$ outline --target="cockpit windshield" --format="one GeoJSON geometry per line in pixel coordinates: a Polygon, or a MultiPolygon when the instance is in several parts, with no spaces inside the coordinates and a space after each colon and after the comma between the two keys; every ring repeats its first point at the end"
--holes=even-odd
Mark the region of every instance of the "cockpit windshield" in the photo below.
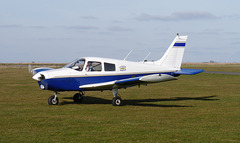
{"type": "Polygon", "coordinates": [[[77,59],[73,61],[63,67],[64,68],[70,68],[75,70],[82,71],[83,68],[85,63],[85,59],[77,59]]]}

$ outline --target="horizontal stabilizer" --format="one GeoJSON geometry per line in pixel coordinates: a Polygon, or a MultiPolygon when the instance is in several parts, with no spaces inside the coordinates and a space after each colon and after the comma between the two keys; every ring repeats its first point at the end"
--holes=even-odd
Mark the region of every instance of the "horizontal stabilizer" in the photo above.
{"type": "Polygon", "coordinates": [[[192,75],[200,73],[204,71],[203,69],[182,69],[176,72],[174,72],[174,74],[181,75],[192,75]]]}

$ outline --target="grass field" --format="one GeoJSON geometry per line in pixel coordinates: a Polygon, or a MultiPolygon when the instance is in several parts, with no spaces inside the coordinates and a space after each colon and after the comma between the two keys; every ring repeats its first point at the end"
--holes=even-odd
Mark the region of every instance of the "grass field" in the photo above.
{"type": "MultiPolygon", "coordinates": [[[[154,142],[195,142],[199,143],[208,142],[240,142],[240,75],[234,75],[210,74],[204,73],[192,76],[180,76],[179,80],[143,86],[141,88],[135,87],[127,89],[123,89],[119,91],[124,101],[125,105],[120,107],[115,107],[111,105],[112,96],[112,91],[96,92],[87,92],[82,104],[73,104],[72,97],[75,92],[63,92],[59,95],[60,105],[56,106],[49,106],[47,100],[54,92],[41,90],[28,72],[27,68],[5,67],[0,69],[0,142],[154,142]]],[[[225,71],[240,72],[240,65],[184,65],[185,68],[200,68],[211,71],[225,71]]]]}

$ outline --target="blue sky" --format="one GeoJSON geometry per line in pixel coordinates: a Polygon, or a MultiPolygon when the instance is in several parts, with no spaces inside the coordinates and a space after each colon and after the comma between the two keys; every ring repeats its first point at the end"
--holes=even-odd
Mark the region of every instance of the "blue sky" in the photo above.
{"type": "Polygon", "coordinates": [[[123,0],[119,1],[107,0],[91,0],[87,1],[81,0],[43,0],[39,1],[25,0],[0,0],[0,62],[51,62],[61,63],[71,61],[79,57],[93,56],[122,59],[133,49],[132,53],[127,60],[140,61],[150,52],[149,60],[156,60],[160,58],[167,49],[178,32],[181,35],[189,35],[183,61],[186,62],[207,62],[211,60],[218,62],[240,62],[240,19],[239,0],[210,0],[193,1],[191,0],[172,0],[168,1],[150,0],[146,1],[140,0],[123,0]]]}

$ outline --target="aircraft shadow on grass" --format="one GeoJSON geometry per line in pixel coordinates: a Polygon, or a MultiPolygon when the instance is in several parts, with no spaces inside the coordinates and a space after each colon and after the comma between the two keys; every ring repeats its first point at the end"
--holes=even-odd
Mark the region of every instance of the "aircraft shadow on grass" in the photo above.
{"type": "MultiPolygon", "coordinates": [[[[195,97],[177,97],[171,98],[153,99],[136,99],[124,100],[123,105],[123,106],[127,105],[138,106],[155,107],[193,107],[195,106],[177,105],[171,105],[155,104],[152,102],[156,102],[173,101],[179,101],[196,100],[207,101],[211,101],[220,100],[218,99],[211,99],[214,97],[218,97],[215,95],[211,96],[195,97]]],[[[112,100],[105,99],[97,97],[84,96],[84,98],[82,102],[80,103],[79,104],[111,104],[112,100]]],[[[75,103],[72,101],[64,101],[59,104],[61,105],[73,104],[77,104],[79,103],[75,103]]],[[[73,99],[70,97],[66,97],[63,99],[73,99]]]]}

